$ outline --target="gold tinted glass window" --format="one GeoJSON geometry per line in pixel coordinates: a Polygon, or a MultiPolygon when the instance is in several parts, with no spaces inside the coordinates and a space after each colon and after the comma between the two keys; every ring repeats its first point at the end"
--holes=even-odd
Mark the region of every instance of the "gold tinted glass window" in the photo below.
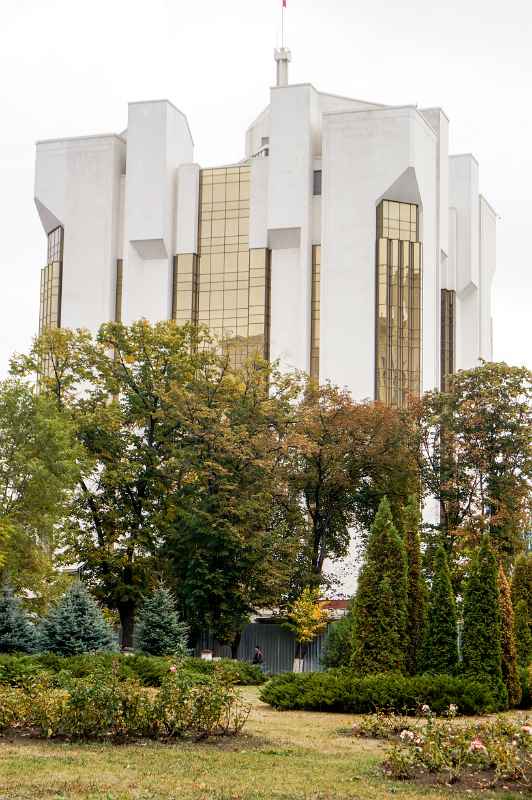
{"type": "Polygon", "coordinates": [[[122,306],[123,284],[123,259],[118,259],[116,263],[116,274],[115,297],[115,322],[122,322],[122,306]]]}
{"type": "Polygon", "coordinates": [[[186,315],[190,305],[189,288],[197,298],[196,305],[192,304],[193,318],[200,324],[208,326],[212,333],[223,340],[224,351],[230,354],[233,365],[238,366],[251,356],[257,354],[269,358],[270,294],[270,254],[266,248],[249,250],[250,178],[250,167],[247,163],[239,166],[202,170],[200,174],[200,204],[199,241],[197,265],[192,267],[193,281],[184,278],[188,273],[178,264],[177,285],[182,293],[176,300],[176,318],[179,322],[179,309],[186,315]]]}
{"type": "Polygon", "coordinates": [[[63,254],[63,227],[58,227],[48,234],[47,251],[47,264],[41,271],[39,329],[39,334],[43,333],[47,328],[60,327],[61,321],[62,262],[63,254]]]}
{"type": "Polygon", "coordinates": [[[419,396],[421,389],[422,294],[422,257],[421,244],[418,240],[418,207],[414,204],[385,200],[377,207],[376,287],[376,348],[375,393],[376,399],[387,404],[402,407],[406,405],[410,395],[419,396]]]}
{"type": "Polygon", "coordinates": [[[441,336],[440,340],[441,346],[441,390],[446,393],[450,387],[450,376],[455,372],[455,305],[456,299],[454,290],[441,289],[441,336]]]}
{"type": "Polygon", "coordinates": [[[320,283],[321,261],[321,246],[317,245],[312,247],[312,278],[311,301],[311,340],[310,363],[310,376],[316,380],[319,380],[319,364],[320,342],[320,283]]]}

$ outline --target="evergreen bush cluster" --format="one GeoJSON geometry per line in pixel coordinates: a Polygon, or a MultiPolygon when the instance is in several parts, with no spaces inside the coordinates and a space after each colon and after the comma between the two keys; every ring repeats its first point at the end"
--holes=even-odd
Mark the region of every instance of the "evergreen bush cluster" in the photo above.
{"type": "Polygon", "coordinates": [[[456,705],[460,714],[477,714],[496,711],[502,708],[498,694],[489,683],[460,676],[436,675],[407,676],[397,673],[379,674],[361,677],[355,675],[349,668],[318,673],[297,674],[289,673],[273,677],[261,690],[260,697],[263,701],[280,710],[332,711],[346,713],[368,713],[379,709],[413,715],[424,703],[437,713],[445,712],[451,704],[456,705]]]}

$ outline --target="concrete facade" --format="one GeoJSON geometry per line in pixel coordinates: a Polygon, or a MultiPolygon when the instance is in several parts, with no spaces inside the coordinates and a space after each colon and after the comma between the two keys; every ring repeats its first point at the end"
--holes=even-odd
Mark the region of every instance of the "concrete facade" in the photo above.
{"type": "MultiPolygon", "coordinates": [[[[467,368],[492,357],[491,288],[495,267],[495,213],[479,192],[479,166],[473,155],[448,155],[449,121],[441,108],[394,107],[321,93],[309,84],[273,86],[270,103],[246,132],[243,163],[250,163],[249,248],[269,248],[271,276],[269,355],[288,369],[310,370],[312,247],[321,246],[320,321],[320,380],[348,387],[356,400],[375,397],[376,343],[376,210],[382,199],[417,205],[419,212],[419,236],[423,249],[421,389],[440,386],[441,289],[455,291],[455,368],[467,368]],[[321,193],[314,193],[315,172],[321,171],[321,193]]],[[[101,323],[115,318],[117,260],[121,262],[123,281],[120,316],[126,324],[143,317],[152,321],[171,318],[175,256],[198,252],[198,222],[200,199],[200,166],[194,163],[193,141],[185,115],[167,100],[130,103],[127,132],[37,143],[35,201],[46,234],[61,226],[64,230],[60,325],[96,331],[101,323]]]]}

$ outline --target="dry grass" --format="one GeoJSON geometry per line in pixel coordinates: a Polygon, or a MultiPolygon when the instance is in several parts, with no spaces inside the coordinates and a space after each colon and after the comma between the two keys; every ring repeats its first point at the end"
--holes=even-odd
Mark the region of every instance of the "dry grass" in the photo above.
{"type": "MultiPolygon", "coordinates": [[[[383,744],[338,735],[337,729],[351,725],[352,716],[301,712],[277,712],[258,701],[256,688],[242,690],[246,698],[254,704],[244,737],[212,743],[164,745],[151,742],[126,746],[88,745],[22,740],[0,741],[0,800],[170,800],[390,800],[395,797],[406,800],[428,797],[434,800],[464,797],[476,798],[475,793],[461,794],[459,790],[432,789],[407,783],[394,783],[382,778],[379,767],[383,744]]],[[[511,800],[519,795],[498,795],[499,800],[511,800]]]]}

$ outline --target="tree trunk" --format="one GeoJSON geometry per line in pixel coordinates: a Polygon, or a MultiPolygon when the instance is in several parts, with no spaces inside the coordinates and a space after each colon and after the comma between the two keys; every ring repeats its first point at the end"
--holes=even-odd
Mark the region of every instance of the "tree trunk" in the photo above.
{"type": "Polygon", "coordinates": [[[121,630],[120,645],[122,650],[133,648],[133,640],[135,616],[135,606],[131,603],[125,603],[119,605],[118,609],[121,626],[121,630]]]}
{"type": "Polygon", "coordinates": [[[236,634],[231,644],[231,659],[237,659],[239,647],[241,640],[242,635],[242,631],[236,632],[236,634]]]}

